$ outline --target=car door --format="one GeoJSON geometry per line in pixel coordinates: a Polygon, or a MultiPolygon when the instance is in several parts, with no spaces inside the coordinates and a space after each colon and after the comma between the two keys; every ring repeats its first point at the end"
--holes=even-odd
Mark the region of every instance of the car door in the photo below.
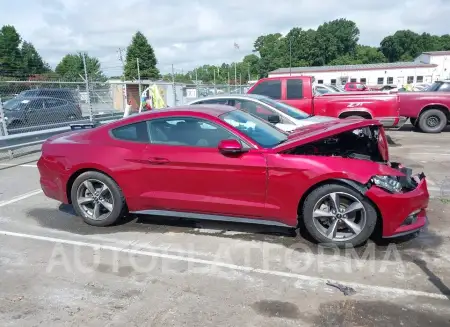
{"type": "Polygon", "coordinates": [[[44,103],[43,99],[33,99],[31,100],[30,100],[26,108],[26,123],[28,126],[43,125],[47,123],[48,123],[48,116],[45,115],[44,108],[44,103]]]}
{"type": "Polygon", "coordinates": [[[237,136],[219,124],[203,119],[191,117],[172,117],[155,119],[148,121],[151,141],[145,150],[142,159],[145,164],[142,173],[142,181],[147,191],[141,195],[147,209],[153,209],[245,217],[264,217],[266,186],[266,158],[259,150],[252,148],[237,136]],[[238,139],[248,151],[240,155],[228,156],[224,155],[218,151],[218,145],[221,139],[238,139]]]}
{"type": "Polygon", "coordinates": [[[49,118],[49,122],[54,123],[58,123],[68,121],[67,116],[68,118],[68,114],[66,111],[64,106],[67,102],[63,100],[54,98],[47,98],[45,99],[44,100],[44,108],[45,113],[49,118]]]}

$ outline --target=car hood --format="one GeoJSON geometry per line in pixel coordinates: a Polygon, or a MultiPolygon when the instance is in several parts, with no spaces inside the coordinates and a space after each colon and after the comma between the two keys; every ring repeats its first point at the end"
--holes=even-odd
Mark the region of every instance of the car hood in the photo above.
{"type": "Polygon", "coordinates": [[[302,126],[314,124],[322,122],[327,122],[339,119],[337,118],[325,116],[312,116],[307,118],[295,121],[298,122],[298,125],[302,126]]]}
{"type": "MultiPolygon", "coordinates": [[[[382,129],[382,125],[379,121],[375,120],[360,118],[362,119],[357,118],[353,119],[333,119],[328,121],[320,122],[306,126],[300,127],[288,135],[288,139],[284,142],[274,148],[275,151],[280,152],[288,150],[297,146],[312,142],[344,132],[371,126],[377,126],[382,129]]],[[[387,148],[387,143],[384,139],[385,145],[387,148]]]]}

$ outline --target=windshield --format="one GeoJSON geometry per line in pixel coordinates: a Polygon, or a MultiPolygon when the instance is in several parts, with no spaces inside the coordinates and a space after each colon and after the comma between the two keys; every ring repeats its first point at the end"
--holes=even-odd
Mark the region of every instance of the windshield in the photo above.
{"type": "Polygon", "coordinates": [[[20,110],[26,107],[26,105],[30,102],[29,100],[17,99],[11,99],[4,103],[3,106],[5,110],[20,110]]]}
{"type": "Polygon", "coordinates": [[[235,127],[262,147],[267,148],[271,148],[287,140],[288,135],[280,130],[274,127],[268,123],[241,110],[234,110],[218,116],[220,119],[235,127]]]}
{"type": "Polygon", "coordinates": [[[270,105],[280,111],[286,114],[295,119],[301,120],[310,117],[308,114],[294,107],[288,105],[284,103],[273,100],[269,98],[261,97],[262,98],[258,98],[258,100],[266,104],[270,105]]]}
{"type": "Polygon", "coordinates": [[[337,92],[342,92],[342,90],[341,90],[337,87],[333,85],[328,85],[328,87],[336,91],[337,92]]]}

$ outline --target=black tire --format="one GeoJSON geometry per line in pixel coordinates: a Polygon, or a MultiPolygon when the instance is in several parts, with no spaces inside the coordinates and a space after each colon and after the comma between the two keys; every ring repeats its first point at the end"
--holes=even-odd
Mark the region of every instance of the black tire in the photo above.
{"type": "Polygon", "coordinates": [[[440,133],[447,125],[447,117],[445,113],[441,110],[437,109],[431,109],[426,111],[421,114],[418,120],[417,125],[420,130],[425,133],[440,133]]]}
{"type": "Polygon", "coordinates": [[[370,238],[374,231],[377,223],[377,211],[370,202],[362,194],[350,187],[337,184],[328,184],[319,187],[312,191],[307,197],[304,203],[301,214],[301,219],[303,219],[303,224],[308,232],[315,241],[324,246],[336,246],[340,248],[343,248],[351,246],[358,246],[366,242],[370,238]],[[352,239],[343,241],[331,240],[322,234],[316,227],[314,223],[313,212],[315,206],[317,202],[328,194],[337,192],[341,192],[349,194],[359,200],[362,204],[366,212],[366,222],[360,233],[356,235],[352,239]]]}
{"type": "Polygon", "coordinates": [[[410,121],[411,125],[415,126],[417,122],[417,119],[415,118],[410,118],[410,121]]]}
{"type": "Polygon", "coordinates": [[[71,201],[75,211],[87,224],[102,227],[111,225],[115,223],[126,214],[126,201],[121,189],[114,180],[102,173],[95,171],[90,171],[83,173],[76,178],[71,188],[71,201]],[[105,184],[109,189],[114,200],[113,208],[109,215],[104,220],[98,220],[92,219],[88,216],[87,216],[78,203],[77,198],[77,192],[80,185],[88,179],[92,179],[97,180],[105,184]]]}

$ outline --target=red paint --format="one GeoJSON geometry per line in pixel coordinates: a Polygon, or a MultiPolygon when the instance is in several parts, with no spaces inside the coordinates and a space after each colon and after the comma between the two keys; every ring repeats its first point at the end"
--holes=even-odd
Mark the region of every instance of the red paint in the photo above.
{"type": "MultiPolygon", "coordinates": [[[[73,132],[50,138],[43,146],[42,155],[38,162],[41,186],[47,196],[65,203],[69,203],[67,191],[71,177],[83,170],[99,170],[113,178],[121,188],[130,211],[154,209],[225,215],[278,221],[293,226],[297,225],[299,203],[303,196],[316,185],[334,179],[345,179],[365,185],[375,175],[389,175],[402,176],[401,172],[381,163],[346,158],[305,155],[291,155],[282,153],[292,147],[319,140],[325,136],[380,123],[374,120],[339,120],[335,122],[321,123],[302,128],[285,142],[273,148],[262,148],[235,128],[221,120],[218,116],[235,108],[224,106],[212,106],[198,108],[194,106],[168,109],[140,114],[89,130],[73,132]],[[223,140],[219,147],[229,153],[223,153],[217,148],[179,146],[122,141],[111,137],[110,129],[131,123],[161,117],[172,117],[189,116],[203,118],[226,128],[239,136],[249,147],[241,148],[237,141],[223,140]],[[233,152],[239,148],[244,149],[239,153],[233,152]]],[[[378,208],[383,222],[383,236],[391,236],[406,229],[417,228],[423,225],[425,210],[415,225],[401,228],[402,222],[411,211],[418,209],[426,209],[428,202],[427,184],[423,181],[415,191],[394,195],[372,186],[366,194],[378,208]]],[[[379,140],[379,145],[387,155],[387,143],[384,134],[379,140]]]]}
{"type": "Polygon", "coordinates": [[[444,92],[398,92],[400,104],[400,115],[406,117],[417,118],[421,113],[424,109],[431,107],[439,107],[443,109],[450,117],[450,93],[444,92]]]}
{"type": "Polygon", "coordinates": [[[261,79],[251,87],[247,93],[256,93],[271,96],[264,91],[260,92],[257,88],[264,83],[268,83],[276,81],[281,82],[281,98],[277,100],[288,104],[310,114],[315,115],[338,117],[343,117],[350,115],[360,115],[375,119],[386,120],[385,126],[390,127],[398,126],[400,114],[398,94],[394,93],[373,92],[361,91],[354,91],[350,93],[330,93],[319,96],[313,96],[312,78],[308,76],[287,77],[279,77],[265,78],[261,79]],[[302,84],[302,91],[298,90],[298,94],[302,99],[288,99],[287,90],[287,84],[289,80],[301,80],[302,84]]]}

